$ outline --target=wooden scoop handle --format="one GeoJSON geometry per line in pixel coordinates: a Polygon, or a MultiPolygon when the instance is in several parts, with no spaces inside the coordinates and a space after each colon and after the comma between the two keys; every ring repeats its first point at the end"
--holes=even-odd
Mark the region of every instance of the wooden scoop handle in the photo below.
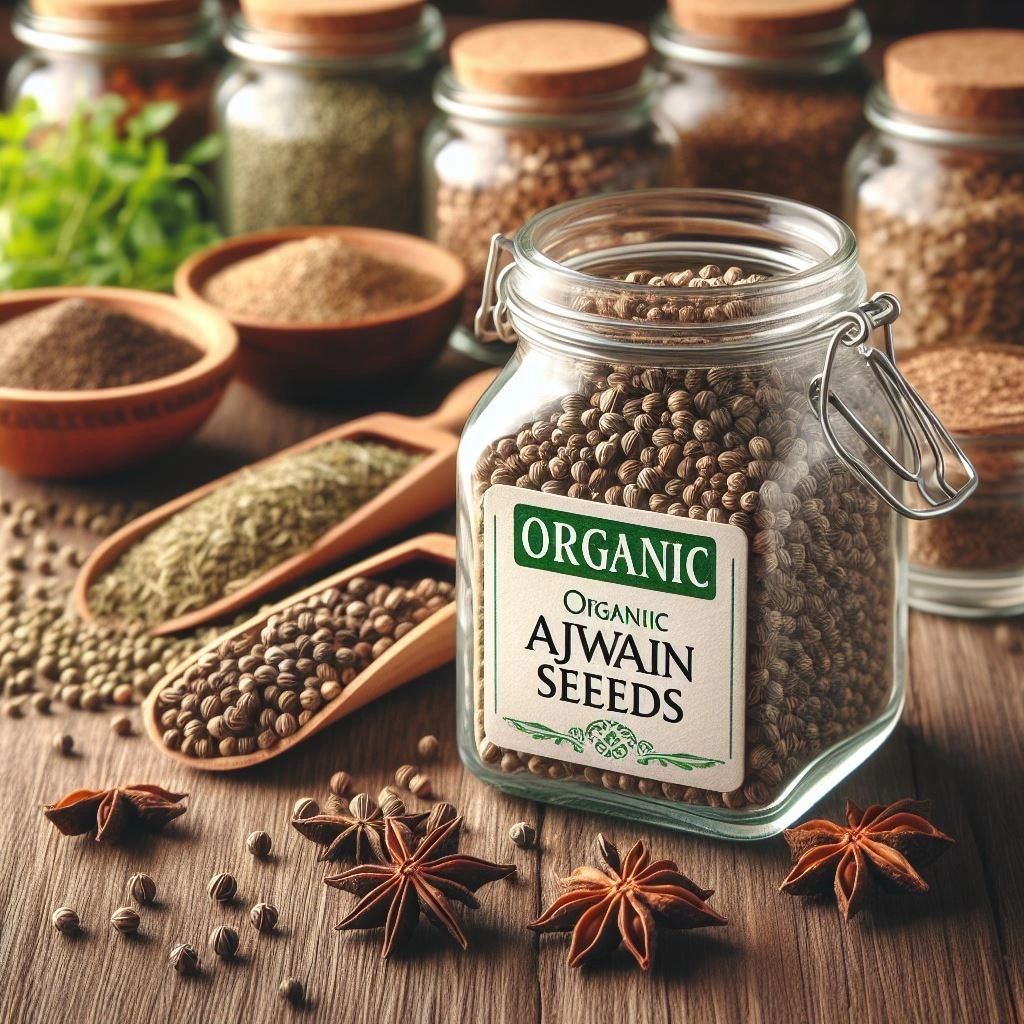
{"type": "Polygon", "coordinates": [[[426,426],[447,431],[458,435],[481,397],[494,381],[499,371],[493,369],[480,372],[464,380],[454,387],[437,409],[420,420],[426,426]]]}

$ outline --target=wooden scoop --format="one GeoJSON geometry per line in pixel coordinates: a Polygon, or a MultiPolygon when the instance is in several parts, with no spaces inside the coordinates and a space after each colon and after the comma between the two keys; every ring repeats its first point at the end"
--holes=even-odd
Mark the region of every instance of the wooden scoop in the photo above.
{"type": "Polygon", "coordinates": [[[356,576],[401,575],[401,566],[416,562],[435,562],[447,571],[455,564],[455,537],[443,534],[425,534],[370,557],[333,575],[261,612],[245,623],[226,632],[178,666],[155,686],[143,703],[142,716],[146,731],[165,755],[193,768],[212,771],[230,771],[259,764],[284,753],[338,720],[402,685],[451,661],[455,654],[456,605],[453,601],[416,626],[364,669],[335,700],[326,705],[292,735],[281,739],[272,748],[229,757],[196,758],[168,748],[162,741],[162,727],[158,719],[157,703],[160,692],[181,676],[206,652],[215,651],[226,641],[263,628],[270,616],[326,589],[343,585],[356,576]]]}
{"type": "MultiPolygon", "coordinates": [[[[269,592],[449,506],[454,501],[457,436],[476,403],[495,378],[498,371],[490,370],[476,374],[457,385],[434,413],[418,418],[388,413],[372,414],[330,429],[251,465],[256,466],[339,439],[380,441],[406,450],[425,454],[423,459],[379,494],[322,535],[309,548],[290,557],[236,591],[205,606],[165,621],[150,629],[153,635],[164,635],[196,627],[232,613],[269,592]]],[[[77,576],[73,598],[76,611],[85,622],[96,619],[89,605],[89,590],[98,578],[127,550],[165,520],[239,475],[241,470],[222,477],[173,500],[136,519],[106,539],[93,552],[77,576]]]]}

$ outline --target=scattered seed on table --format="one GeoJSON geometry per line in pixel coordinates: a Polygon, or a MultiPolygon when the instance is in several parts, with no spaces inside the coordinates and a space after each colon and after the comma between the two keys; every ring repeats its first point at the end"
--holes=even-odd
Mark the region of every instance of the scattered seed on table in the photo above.
{"type": "Polygon", "coordinates": [[[128,885],[129,894],[139,905],[150,905],[155,902],[157,891],[156,883],[151,876],[145,873],[136,873],[130,877],[128,885]]]}
{"type": "Polygon", "coordinates": [[[405,764],[396,769],[394,776],[396,784],[402,788],[408,789],[412,779],[418,774],[418,770],[414,765],[405,764]]]}
{"type": "Polygon", "coordinates": [[[259,830],[251,833],[247,838],[246,845],[249,853],[257,857],[262,858],[268,856],[272,848],[272,837],[265,831],[259,830]]]}
{"type": "Polygon", "coordinates": [[[124,737],[133,735],[133,725],[131,717],[127,715],[118,715],[112,719],[110,725],[112,732],[119,736],[124,737]]]}
{"type": "Polygon", "coordinates": [[[537,836],[535,827],[528,823],[522,821],[512,825],[509,832],[509,838],[516,846],[525,849],[533,848],[537,836]]]}
{"type": "Polygon", "coordinates": [[[75,935],[80,931],[81,925],[79,916],[73,909],[66,907],[59,907],[52,912],[51,921],[54,928],[63,935],[75,935]]]}
{"type": "Polygon", "coordinates": [[[138,931],[140,924],[140,916],[135,910],[129,907],[123,907],[116,910],[111,918],[111,924],[114,929],[121,934],[132,934],[138,931]]]}
{"type": "Polygon", "coordinates": [[[420,757],[425,761],[430,761],[435,759],[439,751],[439,742],[436,736],[427,734],[421,737],[417,744],[417,751],[420,757]]]}
{"type": "Polygon", "coordinates": [[[307,797],[298,799],[293,806],[292,815],[293,818],[302,819],[308,818],[319,814],[319,806],[316,800],[307,797]]]}
{"type": "Polygon", "coordinates": [[[410,780],[409,789],[415,796],[424,797],[430,796],[432,791],[432,782],[428,775],[417,774],[410,780]]]}
{"type": "Polygon", "coordinates": [[[235,896],[237,892],[237,883],[234,877],[228,873],[217,873],[208,884],[208,892],[211,898],[218,902],[230,902],[235,896]]]}
{"type": "Polygon", "coordinates": [[[269,933],[275,929],[278,919],[278,910],[273,906],[263,901],[253,906],[250,911],[250,919],[253,926],[259,933],[269,933]]]}
{"type": "Polygon", "coordinates": [[[5,701],[3,710],[7,717],[14,719],[19,719],[23,717],[24,711],[24,698],[20,697],[15,697],[5,701]]]}
{"type": "Polygon", "coordinates": [[[391,787],[385,787],[378,795],[377,802],[384,817],[400,817],[406,813],[406,808],[404,802],[396,791],[391,787]]]}
{"type": "Polygon", "coordinates": [[[33,707],[36,712],[40,714],[47,714],[51,709],[51,697],[47,694],[42,692],[38,692],[32,695],[31,702],[33,707]]]}
{"type": "Polygon", "coordinates": [[[74,739],[70,734],[62,733],[55,736],[53,740],[53,746],[56,751],[63,756],[68,756],[72,754],[74,747],[74,739]]]}
{"type": "Polygon", "coordinates": [[[174,970],[181,974],[186,975],[196,973],[199,965],[199,954],[194,947],[186,943],[179,943],[173,947],[169,956],[169,961],[174,970]]]}
{"type": "Polygon", "coordinates": [[[209,946],[221,960],[230,960],[235,957],[239,943],[239,937],[237,931],[230,926],[220,925],[212,930],[209,937],[209,946]]]}
{"type": "Polygon", "coordinates": [[[347,771],[337,771],[331,777],[329,785],[332,794],[339,796],[344,796],[350,791],[352,783],[352,777],[347,771]]]}
{"type": "Polygon", "coordinates": [[[281,998],[295,1005],[301,1005],[304,997],[304,989],[301,981],[293,977],[283,979],[279,986],[278,993],[281,998]]]}

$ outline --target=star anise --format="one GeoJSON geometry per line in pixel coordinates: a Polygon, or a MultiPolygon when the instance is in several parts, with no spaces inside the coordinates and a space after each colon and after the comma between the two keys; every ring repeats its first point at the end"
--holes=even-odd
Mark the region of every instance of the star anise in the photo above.
{"type": "Polygon", "coordinates": [[[180,803],[188,794],[173,793],[157,786],[146,784],[134,784],[123,787],[100,790],[81,789],[73,791],[56,803],[45,808],[44,814],[64,835],[78,835],[94,831],[96,840],[102,842],[117,843],[132,831],[158,831],[188,809],[180,803]]]}
{"type": "Polygon", "coordinates": [[[886,891],[925,892],[929,887],[917,870],[941,855],[954,841],[926,820],[928,804],[905,799],[887,806],[876,803],[863,810],[849,800],[846,806],[847,827],[822,819],[812,820],[783,833],[794,857],[794,866],[780,888],[781,892],[796,895],[818,895],[834,889],[839,909],[847,921],[862,909],[868,896],[876,887],[886,891]]]}
{"type": "Polygon", "coordinates": [[[597,959],[624,945],[644,971],[649,970],[653,959],[657,927],[684,929],[727,924],[726,920],[704,904],[714,891],[701,889],[680,872],[676,863],[666,860],[652,861],[643,841],[637,841],[622,860],[614,845],[602,835],[598,835],[598,848],[606,868],[578,867],[566,879],[559,879],[561,894],[539,918],[527,927],[539,932],[573,931],[568,961],[570,967],[577,967],[597,959]]]}
{"type": "Polygon", "coordinates": [[[441,852],[461,825],[461,816],[428,832],[419,843],[411,830],[395,818],[386,819],[385,845],[389,863],[376,865],[364,864],[325,878],[324,883],[362,897],[351,913],[338,924],[338,930],[385,928],[382,958],[388,958],[394,948],[414,931],[422,912],[432,924],[445,928],[465,951],[469,943],[448,901],[456,900],[475,910],[480,905],[473,893],[484,885],[515,873],[516,865],[502,865],[459,853],[445,854],[441,852]]]}
{"type": "MultiPolygon", "coordinates": [[[[367,794],[357,794],[350,803],[348,809],[332,814],[320,814],[305,818],[294,818],[290,824],[305,837],[325,847],[318,859],[322,861],[353,857],[356,863],[383,862],[386,858],[382,842],[386,820],[375,800],[367,794]]],[[[429,815],[424,813],[403,815],[394,819],[415,831],[429,815]]]]}

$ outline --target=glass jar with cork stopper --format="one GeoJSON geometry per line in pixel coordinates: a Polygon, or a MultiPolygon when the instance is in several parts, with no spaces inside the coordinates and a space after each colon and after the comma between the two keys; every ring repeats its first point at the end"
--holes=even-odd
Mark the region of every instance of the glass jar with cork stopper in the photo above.
{"type": "Polygon", "coordinates": [[[900,343],[907,349],[953,343],[1020,344],[1024,337],[1024,30],[960,30],[932,33],[902,40],[889,47],[884,55],[884,82],[872,89],[865,110],[872,127],[851,155],[848,167],[847,218],[857,231],[869,286],[893,287],[915,296],[900,343]]]}
{"type": "Polygon", "coordinates": [[[871,80],[860,59],[871,41],[866,17],[850,0],[673,0],[652,27],[651,38],[666,80],[659,108],[678,132],[680,143],[673,183],[682,186],[728,187],[784,195],[839,214],[842,200],[842,171],[847,154],[864,129],[862,102],[871,80]]]}
{"type": "Polygon", "coordinates": [[[63,123],[77,107],[109,92],[119,95],[127,101],[127,115],[136,113],[149,102],[171,100],[179,105],[179,114],[164,133],[176,153],[208,134],[210,97],[218,69],[219,38],[222,26],[220,4],[214,0],[30,0],[20,3],[13,16],[12,33],[27,49],[10,70],[5,86],[8,107],[24,97],[34,98],[46,119],[63,123]]]}
{"type": "Polygon", "coordinates": [[[773,197],[720,190],[651,190],[579,199],[539,214],[512,237],[497,237],[488,263],[477,326],[518,342],[514,355],[469,421],[460,444],[458,474],[459,749],[465,765],[485,781],[514,794],[664,826],[732,838],[759,839],[785,828],[881,744],[899,718],[903,699],[906,614],[904,518],[930,521],[959,507],[978,483],[971,463],[896,367],[891,334],[901,306],[888,292],[867,298],[853,233],[844,223],[813,207],[773,197]]]}
{"type": "Polygon", "coordinates": [[[465,32],[452,43],[449,67],[442,70],[435,83],[434,98],[440,112],[425,141],[425,219],[428,234],[461,257],[468,266],[471,284],[466,302],[463,333],[456,336],[459,346],[486,360],[503,363],[511,349],[500,341],[480,346],[468,331],[480,296],[480,283],[493,234],[514,231],[533,215],[557,203],[590,194],[665,184],[673,144],[671,130],[653,116],[655,77],[647,67],[649,47],[642,34],[621,26],[563,20],[539,20],[490,25],[465,32]]]}
{"type": "Polygon", "coordinates": [[[235,59],[218,85],[214,108],[225,147],[220,170],[221,213],[224,229],[232,234],[283,226],[352,224],[411,232],[418,230],[420,219],[420,154],[422,135],[432,113],[429,92],[445,33],[438,11],[420,0],[353,0],[349,3],[325,5],[314,0],[242,0],[242,13],[231,21],[224,43],[235,59]]]}

